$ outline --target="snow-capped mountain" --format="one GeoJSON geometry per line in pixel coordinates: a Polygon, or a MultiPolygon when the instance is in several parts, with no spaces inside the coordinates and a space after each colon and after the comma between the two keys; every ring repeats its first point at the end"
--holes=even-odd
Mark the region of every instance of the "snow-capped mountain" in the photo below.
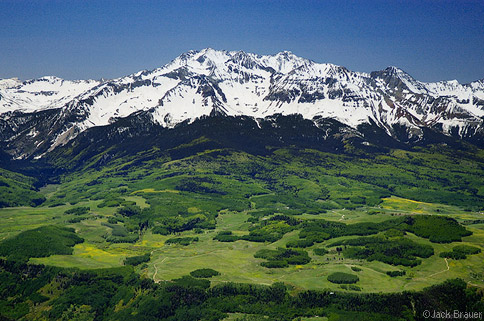
{"type": "Polygon", "coordinates": [[[37,79],[22,82],[17,79],[0,79],[0,114],[10,111],[31,112],[44,109],[60,108],[79,95],[100,84],[100,81],[88,80],[73,81],[65,80],[52,76],[48,76],[37,79]]]}
{"type": "Polygon", "coordinates": [[[0,139],[5,142],[5,150],[17,158],[34,156],[38,157],[75,137],[81,132],[91,127],[106,125],[137,112],[146,113],[151,121],[164,127],[172,127],[184,121],[192,121],[204,115],[250,116],[257,119],[276,114],[300,114],[307,119],[333,118],[353,128],[366,123],[376,124],[389,135],[404,141],[418,141],[423,134],[423,128],[431,128],[446,135],[464,138],[483,135],[484,103],[484,80],[463,84],[453,81],[426,83],[418,81],[400,69],[393,67],[370,73],[353,72],[343,67],[330,64],[321,64],[297,56],[287,51],[265,56],[239,51],[233,52],[210,49],[190,51],[181,55],[165,66],[151,71],[143,71],[118,79],[103,81],[68,81],[53,77],[47,77],[23,82],[13,79],[0,80],[0,139]]]}

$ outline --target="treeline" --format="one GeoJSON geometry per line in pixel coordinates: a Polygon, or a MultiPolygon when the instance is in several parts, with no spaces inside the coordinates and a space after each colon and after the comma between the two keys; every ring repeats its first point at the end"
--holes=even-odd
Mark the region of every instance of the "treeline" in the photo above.
{"type": "Polygon", "coordinates": [[[468,231],[465,227],[461,225],[453,218],[443,216],[423,215],[419,215],[417,216],[409,216],[405,217],[405,225],[409,225],[406,230],[424,238],[428,238],[431,242],[438,243],[447,243],[461,241],[462,237],[472,235],[472,232],[468,231]]]}
{"type": "Polygon", "coordinates": [[[217,234],[213,239],[223,242],[233,242],[239,240],[243,240],[255,242],[268,242],[272,243],[280,239],[287,233],[295,229],[297,226],[292,226],[287,223],[283,220],[272,220],[264,220],[250,227],[249,228],[249,234],[239,236],[233,235],[231,231],[222,231],[217,234]]]}
{"type": "Polygon", "coordinates": [[[204,214],[196,214],[187,217],[183,217],[179,216],[175,217],[164,217],[159,219],[161,225],[156,225],[152,228],[152,232],[156,234],[167,235],[174,233],[177,233],[197,228],[204,229],[214,229],[215,225],[214,221],[210,221],[204,214]]]}
{"type": "Polygon", "coordinates": [[[181,237],[179,238],[171,238],[166,240],[165,243],[166,244],[179,244],[185,246],[186,246],[194,242],[198,242],[200,238],[196,237],[181,237]]]}
{"type": "Polygon", "coordinates": [[[406,273],[406,271],[402,271],[404,270],[400,271],[388,271],[385,273],[391,277],[404,276],[406,273]]]}
{"type": "Polygon", "coordinates": [[[419,244],[409,239],[399,238],[388,239],[379,237],[359,237],[361,238],[350,239],[332,244],[333,246],[338,245],[345,245],[346,247],[343,251],[343,255],[346,257],[356,259],[364,259],[368,261],[380,261],[388,264],[408,266],[413,267],[421,264],[421,260],[416,257],[427,258],[433,255],[434,251],[433,247],[429,245],[419,244]]]}
{"type": "Polygon", "coordinates": [[[268,262],[263,262],[259,265],[269,268],[281,268],[286,267],[290,265],[303,265],[309,263],[311,259],[306,251],[303,250],[278,248],[277,250],[263,249],[257,251],[254,255],[255,258],[259,258],[266,259],[268,262]]]}
{"type": "Polygon", "coordinates": [[[81,215],[87,214],[90,210],[90,207],[75,207],[65,211],[64,214],[81,215]]]}
{"type": "Polygon", "coordinates": [[[291,321],[299,317],[324,316],[334,318],[359,320],[363,317],[368,320],[423,320],[423,311],[431,309],[439,311],[450,310],[484,312],[483,292],[469,286],[462,280],[450,280],[419,292],[409,292],[386,294],[368,294],[326,291],[303,291],[293,297],[283,283],[275,283],[271,286],[227,282],[210,287],[210,281],[189,276],[157,284],[150,279],[143,279],[128,266],[119,268],[83,271],[22,264],[0,259],[0,317],[5,320],[32,320],[43,318],[50,320],[66,319],[107,320],[132,320],[134,315],[137,320],[164,320],[168,321],[191,320],[218,321],[228,317],[227,313],[238,313],[249,314],[272,321],[291,321]]]}
{"type": "Polygon", "coordinates": [[[465,236],[473,234],[454,219],[449,217],[432,215],[417,215],[415,216],[407,216],[389,220],[379,223],[368,222],[351,224],[347,224],[322,220],[306,221],[301,224],[302,228],[300,234],[300,238],[306,238],[312,235],[327,238],[332,238],[344,236],[357,235],[363,236],[367,235],[376,234],[383,231],[387,231],[394,236],[400,235],[405,231],[413,233],[420,237],[427,238],[432,242],[439,243],[446,243],[460,241],[465,236]]]}
{"type": "Polygon", "coordinates": [[[249,235],[237,236],[233,235],[231,231],[221,231],[213,239],[223,242],[233,242],[239,240],[244,240],[256,242],[274,242],[280,239],[288,232],[299,229],[299,240],[289,241],[286,246],[292,248],[307,248],[331,238],[356,235],[361,236],[371,235],[383,232],[389,237],[395,237],[402,236],[407,232],[411,232],[423,238],[427,238],[432,242],[445,243],[457,241],[461,241],[464,236],[473,234],[463,226],[458,223],[455,219],[443,216],[438,216],[422,215],[401,217],[377,223],[369,222],[350,224],[346,224],[339,222],[328,221],[320,219],[316,220],[305,220],[299,219],[286,215],[276,215],[264,220],[255,220],[249,229],[249,235]]]}
{"type": "Polygon", "coordinates": [[[374,234],[399,225],[403,222],[403,218],[400,218],[380,223],[365,223],[347,224],[323,220],[301,220],[285,215],[276,215],[268,219],[258,222],[250,227],[248,235],[240,236],[235,236],[229,231],[221,231],[214,239],[224,242],[232,242],[238,240],[244,240],[258,242],[274,242],[280,239],[287,233],[296,229],[300,229],[299,238],[301,239],[289,243],[287,247],[308,247],[328,239],[348,235],[367,235],[374,234]]]}
{"type": "Polygon", "coordinates": [[[213,269],[208,268],[204,268],[202,269],[198,269],[191,272],[190,271],[190,275],[196,278],[209,278],[211,277],[220,275],[220,272],[217,271],[213,269]]]}
{"type": "Polygon", "coordinates": [[[443,258],[449,258],[458,260],[467,258],[467,255],[471,255],[480,253],[481,249],[478,248],[473,246],[463,245],[459,245],[454,247],[453,247],[452,251],[444,252],[442,252],[438,255],[443,258]]]}
{"type": "Polygon", "coordinates": [[[23,262],[27,261],[32,257],[45,257],[56,254],[72,254],[73,250],[72,247],[76,244],[83,242],[84,240],[78,236],[72,228],[53,226],[45,226],[22,232],[11,238],[7,239],[0,243],[0,255],[12,260],[22,261],[23,262]]]}
{"type": "Polygon", "coordinates": [[[124,265],[129,265],[136,266],[142,263],[150,262],[149,261],[152,255],[149,253],[145,253],[147,254],[137,256],[127,257],[124,261],[124,265]]]}
{"type": "Polygon", "coordinates": [[[353,274],[346,273],[342,272],[337,272],[330,274],[327,278],[330,282],[338,284],[351,284],[355,283],[359,281],[359,277],[353,274]]]}

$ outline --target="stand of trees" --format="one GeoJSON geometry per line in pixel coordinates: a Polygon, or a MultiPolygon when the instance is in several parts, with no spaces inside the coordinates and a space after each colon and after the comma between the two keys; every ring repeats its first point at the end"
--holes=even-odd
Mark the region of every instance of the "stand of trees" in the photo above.
{"type": "Polygon", "coordinates": [[[194,242],[198,242],[200,238],[196,237],[181,237],[179,238],[171,238],[166,240],[165,243],[166,244],[179,244],[185,246],[186,246],[194,242]]]}
{"type": "Polygon", "coordinates": [[[202,269],[198,269],[191,272],[190,271],[190,275],[196,278],[208,278],[219,275],[221,273],[213,269],[208,268],[204,268],[202,269]]]}
{"type": "Polygon", "coordinates": [[[461,241],[462,237],[471,235],[472,233],[454,219],[449,217],[441,216],[423,215],[413,216],[409,216],[405,217],[405,225],[407,225],[406,230],[424,238],[428,238],[431,242],[438,243],[447,243],[461,241]]]}
{"type": "Polygon", "coordinates": [[[254,254],[254,258],[262,258],[267,260],[267,262],[262,262],[260,265],[269,268],[281,268],[286,267],[289,265],[303,265],[309,263],[311,259],[306,251],[294,249],[287,249],[279,248],[276,250],[272,250],[266,249],[260,250],[254,254]]]}
{"type": "Polygon", "coordinates": [[[453,248],[452,251],[448,252],[442,252],[440,253],[440,257],[446,258],[457,259],[455,260],[466,259],[467,255],[471,255],[480,253],[481,249],[478,248],[473,246],[463,245],[458,245],[453,248]]]}
{"type": "Polygon", "coordinates": [[[150,258],[150,253],[145,253],[147,254],[136,256],[128,257],[124,260],[124,264],[127,265],[136,266],[142,263],[144,263],[149,262],[150,258]]]}
{"type": "Polygon", "coordinates": [[[45,257],[56,254],[72,254],[73,249],[72,248],[75,244],[82,243],[84,240],[75,234],[74,229],[65,227],[51,226],[43,226],[38,228],[22,232],[11,238],[7,239],[0,243],[0,256],[3,256],[13,260],[25,262],[29,260],[32,257],[45,257]]]}
{"type": "Polygon", "coordinates": [[[427,258],[434,254],[434,249],[428,245],[419,244],[408,239],[402,238],[387,239],[378,237],[361,237],[332,244],[335,245],[344,245],[349,246],[342,252],[346,257],[371,261],[375,260],[394,265],[413,266],[419,265],[422,262],[416,257],[427,258]]]}
{"type": "Polygon", "coordinates": [[[330,282],[338,284],[351,284],[355,283],[359,281],[359,277],[355,275],[347,273],[341,272],[337,272],[330,274],[327,278],[330,282]]]}
{"type": "Polygon", "coordinates": [[[391,277],[393,277],[402,276],[406,274],[406,272],[402,270],[403,271],[388,271],[385,273],[391,277]]]}
{"type": "Polygon", "coordinates": [[[86,214],[90,211],[90,207],[75,207],[65,211],[64,214],[82,215],[86,214]]]}

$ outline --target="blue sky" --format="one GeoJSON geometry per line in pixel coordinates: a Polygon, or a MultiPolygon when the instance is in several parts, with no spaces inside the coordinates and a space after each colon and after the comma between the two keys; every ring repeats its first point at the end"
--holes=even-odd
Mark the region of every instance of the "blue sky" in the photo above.
{"type": "Polygon", "coordinates": [[[459,0],[455,1],[438,0],[400,1],[395,0],[375,1],[283,1],[229,1],[130,1],[52,0],[46,1],[0,0],[0,78],[18,77],[23,80],[51,74],[68,79],[115,78],[144,69],[152,69],[163,65],[185,51],[209,47],[228,50],[241,50],[262,54],[273,54],[285,49],[318,62],[331,62],[359,72],[379,70],[391,65],[398,66],[419,80],[431,81],[456,79],[465,82],[484,78],[484,1],[459,0]]]}

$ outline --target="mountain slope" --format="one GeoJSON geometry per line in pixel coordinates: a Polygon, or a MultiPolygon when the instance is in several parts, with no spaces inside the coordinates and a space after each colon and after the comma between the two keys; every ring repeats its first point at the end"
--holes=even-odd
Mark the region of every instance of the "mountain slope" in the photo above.
{"type": "Polygon", "coordinates": [[[142,71],[122,78],[105,81],[64,81],[51,76],[22,83],[14,80],[0,80],[0,137],[7,152],[17,158],[39,157],[74,138],[88,128],[107,125],[138,112],[146,113],[150,121],[163,127],[171,128],[185,121],[191,122],[200,117],[210,115],[247,116],[258,119],[277,114],[300,114],[306,119],[332,118],[354,129],[361,125],[373,124],[382,129],[384,133],[404,143],[413,143],[422,141],[427,130],[470,141],[479,145],[483,143],[484,84],[482,80],[463,85],[455,81],[424,83],[416,80],[400,69],[393,67],[368,74],[350,71],[343,67],[330,64],[321,64],[296,56],[290,52],[281,52],[271,57],[242,52],[217,51],[209,48],[201,51],[190,51],[181,55],[165,66],[151,71],[142,71]]]}

